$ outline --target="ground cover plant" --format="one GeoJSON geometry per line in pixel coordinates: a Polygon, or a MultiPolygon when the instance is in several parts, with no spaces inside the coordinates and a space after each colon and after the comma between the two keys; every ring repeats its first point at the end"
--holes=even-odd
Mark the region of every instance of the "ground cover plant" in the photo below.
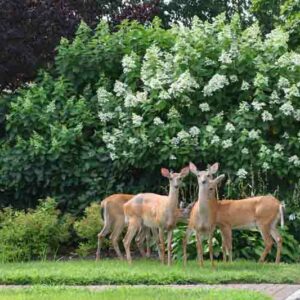
{"type": "Polygon", "coordinates": [[[124,261],[114,260],[102,260],[98,262],[90,261],[86,261],[49,262],[51,261],[40,262],[18,263],[4,263],[0,264],[0,284],[24,284],[75,285],[102,284],[159,284],[157,285],[170,284],[206,283],[210,284],[237,282],[244,283],[300,283],[300,264],[284,264],[276,265],[271,263],[261,264],[252,262],[240,261],[225,264],[221,262],[217,262],[216,269],[212,269],[208,261],[205,263],[204,268],[200,268],[196,261],[189,261],[185,270],[181,262],[176,262],[170,267],[161,264],[157,261],[151,260],[135,260],[129,268],[128,263],[124,261]]]}
{"type": "Polygon", "coordinates": [[[76,299],[81,300],[85,299],[90,300],[98,299],[107,300],[124,300],[128,299],[137,300],[167,299],[182,300],[187,299],[196,300],[209,300],[213,299],[218,300],[268,300],[272,298],[257,292],[249,291],[225,290],[191,289],[151,288],[141,288],[120,288],[108,289],[101,291],[92,291],[84,289],[78,289],[62,287],[41,287],[37,286],[37,287],[22,289],[1,289],[0,300],[32,300],[41,298],[44,300],[56,299],[57,300],[71,300],[76,299]]]}

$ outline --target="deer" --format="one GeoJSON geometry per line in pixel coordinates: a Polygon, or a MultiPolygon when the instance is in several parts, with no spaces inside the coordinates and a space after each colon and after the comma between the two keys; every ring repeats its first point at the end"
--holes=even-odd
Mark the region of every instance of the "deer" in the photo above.
{"type": "Polygon", "coordinates": [[[123,240],[125,250],[128,263],[131,264],[132,260],[130,250],[130,246],[133,238],[142,225],[152,228],[158,229],[159,233],[159,241],[161,256],[161,261],[164,265],[165,257],[164,230],[167,231],[168,265],[171,266],[171,253],[173,230],[178,219],[178,206],[179,188],[183,180],[189,173],[189,167],[181,169],[180,173],[174,173],[165,168],[161,168],[161,175],[169,179],[169,193],[167,196],[151,193],[140,193],[124,204],[124,211],[128,224],[127,232],[123,240]]]}
{"type": "MultiPolygon", "coordinates": [[[[118,242],[122,232],[126,226],[124,212],[123,208],[124,204],[125,204],[136,195],[128,194],[113,194],[104,199],[101,203],[102,218],[104,221],[104,225],[101,231],[98,235],[98,242],[96,254],[96,260],[98,261],[100,258],[100,254],[104,238],[111,232],[110,238],[112,242],[115,251],[119,259],[123,259],[123,256],[120,250],[118,242]]],[[[142,256],[150,257],[150,233],[148,229],[144,228],[140,228],[139,234],[137,235],[136,242],[139,250],[142,256]],[[143,246],[145,239],[147,240],[147,252],[146,255],[143,246]]]]}
{"type": "Polygon", "coordinates": [[[263,238],[265,248],[260,257],[259,262],[263,263],[271,249],[274,241],[277,245],[277,249],[275,263],[280,263],[280,260],[282,248],[282,238],[276,227],[280,219],[282,229],[284,226],[284,217],[283,206],[278,199],[271,195],[258,196],[236,200],[228,200],[216,201],[216,192],[219,181],[209,179],[208,183],[203,181],[200,183],[203,189],[205,187],[210,202],[215,204],[212,205],[216,211],[216,225],[220,227],[222,238],[223,260],[226,261],[228,254],[230,263],[232,260],[232,229],[245,229],[258,228],[263,238]]]}
{"type": "MultiPolygon", "coordinates": [[[[214,266],[213,255],[213,249],[212,242],[213,234],[215,230],[216,226],[216,203],[210,200],[207,191],[206,187],[208,184],[208,180],[212,179],[213,175],[218,171],[219,165],[218,163],[213,164],[212,166],[208,166],[207,171],[198,171],[196,167],[191,161],[189,165],[190,170],[193,174],[197,176],[198,184],[199,188],[198,193],[198,199],[194,204],[191,211],[186,233],[183,239],[183,258],[184,266],[186,266],[187,260],[187,252],[186,250],[188,241],[192,233],[195,232],[196,238],[197,252],[198,262],[201,267],[203,266],[203,260],[202,235],[208,235],[209,251],[210,255],[210,259],[212,266],[214,266]]],[[[221,175],[215,179],[217,183],[222,180],[226,175],[221,175]]]]}

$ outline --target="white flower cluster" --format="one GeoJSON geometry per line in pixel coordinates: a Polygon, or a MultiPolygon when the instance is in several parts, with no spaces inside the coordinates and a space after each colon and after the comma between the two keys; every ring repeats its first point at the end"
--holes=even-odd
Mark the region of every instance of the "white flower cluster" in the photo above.
{"type": "Polygon", "coordinates": [[[291,102],[289,101],[287,101],[287,102],[280,106],[279,110],[285,115],[288,116],[292,115],[294,112],[294,108],[291,102]]]}
{"type": "Polygon", "coordinates": [[[168,113],[168,115],[167,115],[169,119],[178,119],[180,117],[180,113],[178,112],[174,106],[172,106],[168,113]]]}
{"type": "Polygon", "coordinates": [[[289,34],[281,29],[280,27],[277,27],[268,34],[267,33],[265,43],[266,47],[275,48],[279,48],[283,47],[285,48],[287,47],[287,43],[289,38],[289,34]]]}
{"type": "Polygon", "coordinates": [[[153,121],[154,124],[157,125],[162,125],[165,123],[160,119],[162,118],[156,117],[155,117],[153,121]]]}
{"type": "Polygon", "coordinates": [[[114,85],[114,91],[117,97],[118,95],[118,97],[126,95],[128,87],[125,83],[122,82],[117,80],[114,85]]]}
{"type": "Polygon", "coordinates": [[[99,87],[97,91],[97,95],[98,103],[101,105],[105,103],[109,102],[110,97],[112,96],[111,93],[110,93],[103,87],[99,87]]]}
{"type": "Polygon", "coordinates": [[[104,123],[110,121],[114,116],[112,112],[100,112],[99,111],[98,116],[101,121],[102,122],[104,123]]]}
{"type": "Polygon", "coordinates": [[[219,61],[224,64],[231,64],[232,62],[231,56],[230,53],[226,52],[227,51],[222,50],[222,52],[218,60],[219,61]]]}
{"type": "Polygon", "coordinates": [[[253,100],[252,105],[254,109],[254,110],[259,111],[263,109],[263,108],[266,104],[262,102],[254,101],[253,100]]]}
{"type": "Polygon", "coordinates": [[[223,148],[225,149],[229,148],[233,145],[232,140],[230,137],[229,139],[223,140],[222,143],[223,148]]]}
{"type": "Polygon", "coordinates": [[[132,115],[132,124],[138,127],[139,126],[141,126],[143,119],[143,117],[138,115],[134,113],[132,115]]]}
{"type": "Polygon", "coordinates": [[[192,137],[197,137],[200,133],[200,131],[198,127],[194,126],[190,128],[189,133],[192,137]]]}
{"type": "Polygon", "coordinates": [[[268,77],[264,76],[260,73],[257,73],[255,78],[254,81],[254,86],[259,88],[263,88],[267,86],[268,86],[268,77]]]}
{"type": "Polygon", "coordinates": [[[292,155],[294,156],[289,157],[288,162],[293,164],[294,166],[299,167],[300,165],[300,160],[298,156],[296,155],[292,155]]]}
{"type": "Polygon", "coordinates": [[[216,145],[219,144],[220,140],[219,136],[218,135],[214,135],[212,138],[211,143],[212,145],[216,145]]]}
{"type": "Polygon", "coordinates": [[[136,68],[136,60],[135,62],[137,55],[133,52],[132,51],[131,55],[125,55],[122,60],[122,64],[123,70],[125,74],[130,72],[136,68]]]}
{"type": "Polygon", "coordinates": [[[138,104],[147,102],[148,100],[147,98],[148,94],[146,91],[142,92],[140,92],[138,91],[135,96],[133,93],[129,92],[126,95],[126,96],[124,100],[124,106],[127,107],[136,107],[138,104]]]}
{"type": "Polygon", "coordinates": [[[232,83],[237,82],[238,81],[238,77],[235,75],[230,75],[229,78],[232,83]]]}
{"type": "Polygon", "coordinates": [[[225,86],[229,84],[229,82],[226,76],[225,75],[221,75],[217,73],[213,76],[203,90],[203,93],[205,97],[210,96],[216,91],[221,89],[225,87],[225,86]]]}
{"type": "Polygon", "coordinates": [[[237,172],[236,174],[239,178],[240,179],[245,179],[248,173],[244,168],[240,168],[237,172]]]}
{"type": "Polygon", "coordinates": [[[248,103],[244,101],[242,101],[239,106],[239,108],[238,112],[240,113],[244,113],[249,111],[250,110],[250,106],[249,103],[248,103]]]}
{"type": "Polygon", "coordinates": [[[225,131],[232,132],[236,131],[235,130],[235,128],[233,124],[231,123],[227,123],[225,127],[225,131]]]}
{"type": "Polygon", "coordinates": [[[250,84],[246,81],[244,79],[241,86],[241,90],[245,91],[249,89],[250,88],[250,84]]]}
{"type": "Polygon", "coordinates": [[[260,130],[257,130],[254,129],[250,130],[248,134],[249,138],[249,139],[254,140],[258,139],[260,134],[260,130]]]}
{"type": "Polygon", "coordinates": [[[181,142],[182,139],[183,140],[190,138],[190,134],[184,130],[180,130],[182,131],[178,132],[177,136],[181,142]]]}
{"type": "Polygon", "coordinates": [[[249,152],[248,148],[246,148],[244,147],[241,151],[242,154],[247,155],[249,154],[249,152]]]}
{"type": "Polygon", "coordinates": [[[202,112],[206,112],[210,111],[210,107],[208,103],[204,102],[205,103],[201,103],[199,106],[199,107],[202,112]]]}
{"type": "Polygon", "coordinates": [[[168,91],[170,95],[171,94],[173,94],[175,96],[177,96],[183,93],[184,92],[190,92],[199,87],[198,83],[196,81],[191,75],[189,71],[185,71],[184,73],[180,74],[180,75],[176,81],[172,83],[168,91]]]}
{"type": "Polygon", "coordinates": [[[280,76],[279,80],[278,81],[277,85],[279,89],[288,88],[290,85],[290,83],[288,79],[284,77],[280,76]]]}
{"type": "Polygon", "coordinates": [[[262,114],[262,120],[265,122],[274,120],[273,119],[273,117],[271,113],[265,110],[264,110],[262,114]]]}

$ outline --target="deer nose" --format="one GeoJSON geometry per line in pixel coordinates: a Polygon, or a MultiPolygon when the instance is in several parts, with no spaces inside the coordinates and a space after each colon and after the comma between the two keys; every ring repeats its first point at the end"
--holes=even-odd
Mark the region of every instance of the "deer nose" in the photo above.
{"type": "Polygon", "coordinates": [[[205,184],[207,181],[206,180],[202,180],[202,184],[205,184]]]}

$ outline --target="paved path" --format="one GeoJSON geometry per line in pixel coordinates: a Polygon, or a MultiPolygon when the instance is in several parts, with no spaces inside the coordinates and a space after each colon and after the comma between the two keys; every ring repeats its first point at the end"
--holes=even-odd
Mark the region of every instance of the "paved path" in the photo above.
{"type": "MultiPolygon", "coordinates": [[[[275,300],[300,300],[300,285],[282,284],[218,284],[214,285],[200,284],[194,285],[135,285],[129,286],[138,288],[141,287],[154,287],[152,288],[160,287],[183,288],[213,288],[224,289],[228,288],[239,289],[245,289],[258,291],[269,295],[275,300]]],[[[88,288],[92,290],[102,290],[115,287],[122,287],[119,285],[91,285],[87,286],[73,286],[71,287],[84,288],[88,288]]],[[[0,289],[3,288],[25,288],[31,286],[11,285],[0,285],[0,289]]]]}

